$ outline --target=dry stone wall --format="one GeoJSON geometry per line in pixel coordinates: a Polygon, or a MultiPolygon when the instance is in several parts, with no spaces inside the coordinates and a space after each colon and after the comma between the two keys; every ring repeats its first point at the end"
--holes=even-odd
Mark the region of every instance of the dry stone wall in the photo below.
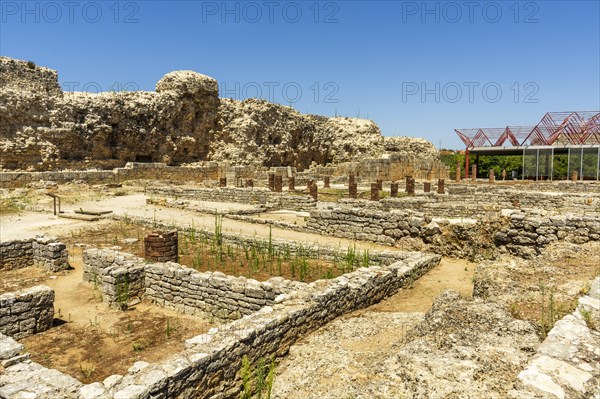
{"type": "Polygon", "coordinates": [[[59,171],[31,172],[6,172],[0,173],[0,187],[5,188],[21,187],[37,181],[51,181],[62,184],[70,182],[82,181],[89,184],[103,184],[118,183],[129,180],[164,180],[180,182],[191,182],[198,183],[217,179],[221,166],[216,163],[211,163],[206,166],[194,166],[186,167],[168,166],[163,163],[136,163],[130,162],[123,168],[117,168],[110,170],[59,171]]]}
{"type": "Polygon", "coordinates": [[[140,300],[143,296],[145,292],[145,287],[144,283],[145,261],[142,259],[130,254],[108,249],[101,250],[95,249],[86,249],[83,254],[83,280],[94,284],[95,288],[99,288],[101,290],[103,301],[112,307],[125,308],[130,304],[140,300]]]}
{"type": "Polygon", "coordinates": [[[600,216],[583,216],[570,214],[564,215],[545,215],[540,211],[531,210],[527,212],[519,211],[507,212],[509,222],[507,226],[500,230],[494,236],[495,243],[504,248],[515,255],[527,258],[538,255],[545,246],[554,241],[563,240],[579,244],[587,242],[600,240],[600,216]]]}
{"type": "Polygon", "coordinates": [[[53,238],[43,237],[38,237],[30,239],[0,242],[0,270],[10,270],[30,266],[35,266],[43,268],[53,272],[64,270],[69,267],[66,245],[53,238]]]}
{"type": "Polygon", "coordinates": [[[53,325],[54,311],[53,305],[54,301],[54,292],[51,288],[39,285],[21,290],[0,295],[0,333],[17,339],[21,339],[48,329],[53,325]]]}
{"type": "Polygon", "coordinates": [[[502,209],[522,209],[533,208],[561,212],[567,211],[572,213],[593,214],[600,212],[600,193],[559,193],[524,191],[517,191],[513,189],[498,189],[482,191],[473,189],[458,193],[454,189],[450,195],[422,194],[415,197],[385,198],[380,201],[382,209],[408,209],[421,211],[436,217],[466,217],[479,218],[483,215],[490,214],[498,215],[502,209]]]}
{"type": "Polygon", "coordinates": [[[190,268],[172,262],[162,263],[147,263],[142,259],[132,255],[108,249],[89,249],[84,252],[84,281],[101,281],[103,298],[111,306],[123,307],[132,300],[144,298],[165,307],[172,308],[187,314],[207,315],[223,320],[233,320],[253,312],[264,306],[271,304],[277,295],[287,292],[301,284],[275,277],[264,283],[242,277],[231,277],[218,272],[210,273],[202,273],[190,268]]]}
{"type": "Polygon", "coordinates": [[[147,194],[153,196],[187,198],[202,201],[268,205],[271,208],[304,211],[316,208],[316,202],[308,196],[296,195],[291,195],[284,193],[277,193],[266,189],[256,188],[232,188],[228,187],[216,188],[182,188],[160,187],[148,187],[147,194]]]}
{"type": "Polygon", "coordinates": [[[423,213],[408,211],[400,211],[396,210],[388,212],[365,208],[351,207],[343,207],[311,211],[307,224],[307,229],[321,234],[350,239],[370,241],[394,246],[397,240],[407,236],[421,238],[425,242],[430,242],[434,236],[441,234],[439,226],[423,213]]]}

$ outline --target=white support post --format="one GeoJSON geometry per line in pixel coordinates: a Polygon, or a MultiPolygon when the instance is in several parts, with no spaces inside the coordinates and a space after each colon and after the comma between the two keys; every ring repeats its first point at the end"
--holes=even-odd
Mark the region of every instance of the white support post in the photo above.
{"type": "Polygon", "coordinates": [[[539,171],[539,149],[537,149],[536,152],[536,175],[535,179],[536,183],[538,181],[539,171]]]}
{"type": "Polygon", "coordinates": [[[583,181],[583,159],[584,151],[583,147],[581,147],[580,162],[580,180],[583,181]]]}
{"type": "Polygon", "coordinates": [[[567,173],[566,180],[569,181],[570,179],[570,154],[571,150],[572,149],[568,148],[568,154],[567,169],[567,173]]]}
{"type": "Polygon", "coordinates": [[[550,174],[550,181],[553,181],[553,168],[554,152],[554,148],[552,148],[551,151],[551,157],[550,174]]]}
{"type": "Polygon", "coordinates": [[[523,148],[523,152],[522,169],[522,180],[526,179],[525,178],[525,148],[523,148]]]}

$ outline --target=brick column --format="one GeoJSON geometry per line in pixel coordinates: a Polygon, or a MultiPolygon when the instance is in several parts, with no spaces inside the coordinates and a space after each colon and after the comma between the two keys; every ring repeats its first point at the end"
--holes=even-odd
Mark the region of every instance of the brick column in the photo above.
{"type": "Polygon", "coordinates": [[[316,202],[318,198],[318,194],[317,185],[313,180],[309,180],[307,184],[308,190],[309,190],[309,194],[316,202]]]}
{"type": "Polygon", "coordinates": [[[396,182],[392,182],[390,186],[390,196],[393,197],[398,197],[398,183],[396,182]]]}
{"type": "Polygon", "coordinates": [[[323,178],[324,184],[324,188],[330,188],[330,176],[324,176],[323,178]]]}
{"type": "Polygon", "coordinates": [[[576,171],[572,171],[571,176],[571,181],[572,181],[576,182],[578,179],[578,172],[576,171]]]}
{"type": "Polygon", "coordinates": [[[274,184],[275,174],[273,173],[269,173],[268,176],[268,186],[269,190],[274,191],[274,184]]]}
{"type": "Polygon", "coordinates": [[[380,191],[378,182],[374,183],[371,183],[370,200],[373,201],[379,201],[379,191],[380,191]]]}
{"type": "Polygon", "coordinates": [[[355,182],[351,182],[349,185],[349,197],[355,199],[357,198],[357,183],[355,182]]]}
{"type": "Polygon", "coordinates": [[[471,178],[472,182],[475,182],[476,180],[477,171],[477,167],[476,165],[472,165],[471,172],[471,178]]]}
{"type": "Polygon", "coordinates": [[[165,262],[169,261],[176,262],[178,261],[178,234],[177,230],[174,230],[165,232],[157,231],[149,233],[144,237],[145,259],[157,262],[165,262]]]}
{"type": "Polygon", "coordinates": [[[378,189],[381,191],[383,189],[382,184],[383,184],[383,180],[381,179],[376,179],[376,182],[378,186],[378,189]]]}
{"type": "Polygon", "coordinates": [[[277,192],[282,192],[282,177],[281,175],[277,175],[275,176],[274,177],[274,191],[277,192]]]}
{"type": "Polygon", "coordinates": [[[423,185],[423,189],[425,193],[430,193],[431,189],[431,183],[429,182],[424,182],[423,185]]]}
{"type": "Polygon", "coordinates": [[[247,181],[246,179],[245,186],[248,188],[253,188],[253,181],[252,179],[248,179],[247,181]]]}
{"type": "Polygon", "coordinates": [[[492,184],[495,182],[495,174],[494,169],[490,169],[489,172],[489,183],[492,184]]]}
{"type": "Polygon", "coordinates": [[[219,181],[219,187],[227,187],[227,178],[220,178],[219,181]]]}
{"type": "Polygon", "coordinates": [[[356,179],[354,174],[352,172],[349,176],[349,186],[353,184],[354,183],[356,183],[356,179]]]}
{"type": "Polygon", "coordinates": [[[461,166],[459,162],[457,162],[455,175],[455,179],[456,181],[460,181],[461,179],[461,166]]]}
{"type": "Polygon", "coordinates": [[[407,191],[408,195],[413,196],[415,195],[415,180],[411,177],[413,176],[406,176],[406,193],[407,191]]]}
{"type": "Polygon", "coordinates": [[[289,191],[295,191],[295,177],[289,177],[288,180],[288,187],[289,191]]]}
{"type": "Polygon", "coordinates": [[[443,179],[438,179],[438,183],[437,192],[439,194],[444,194],[445,192],[445,180],[443,179]]]}

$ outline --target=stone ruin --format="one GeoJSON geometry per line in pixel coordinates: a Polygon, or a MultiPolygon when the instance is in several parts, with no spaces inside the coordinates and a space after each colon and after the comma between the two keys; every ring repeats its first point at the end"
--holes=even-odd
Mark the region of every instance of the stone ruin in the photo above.
{"type": "Polygon", "coordinates": [[[102,93],[62,92],[56,71],[15,59],[0,56],[0,118],[4,121],[0,127],[0,170],[43,170],[95,168],[110,169],[123,166],[128,162],[160,162],[171,166],[210,161],[234,161],[237,165],[272,166],[292,165],[304,169],[315,163],[320,164],[348,162],[390,153],[405,157],[420,153],[419,158],[425,160],[438,159],[434,146],[424,140],[403,138],[385,139],[376,124],[369,120],[340,117],[331,118],[302,114],[289,107],[255,99],[240,101],[218,97],[218,82],[205,75],[190,71],[177,71],[167,74],[157,83],[155,92],[106,92],[102,93]]]}

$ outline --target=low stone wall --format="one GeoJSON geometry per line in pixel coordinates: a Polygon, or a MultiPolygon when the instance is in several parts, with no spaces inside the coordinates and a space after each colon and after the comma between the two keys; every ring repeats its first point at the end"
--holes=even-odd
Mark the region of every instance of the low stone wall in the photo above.
{"type": "Polygon", "coordinates": [[[50,288],[42,285],[0,295],[0,333],[17,339],[21,339],[39,332],[49,329],[53,325],[54,310],[53,306],[54,300],[54,291],[50,288]]]}
{"type": "Polygon", "coordinates": [[[109,249],[88,249],[83,252],[83,280],[92,283],[101,290],[103,301],[112,307],[125,308],[136,301],[140,301],[145,292],[144,277],[144,273],[146,264],[144,260],[133,255],[109,249]]]}
{"type": "Polygon", "coordinates": [[[55,272],[67,269],[69,267],[68,260],[68,253],[66,245],[53,238],[43,237],[38,237],[30,239],[0,242],[0,270],[9,270],[31,266],[37,266],[55,272]]]}
{"type": "Polygon", "coordinates": [[[110,170],[57,171],[35,172],[6,172],[0,173],[0,188],[10,188],[21,187],[36,181],[53,181],[60,184],[76,181],[82,181],[88,184],[100,184],[117,183],[129,180],[147,179],[152,180],[170,180],[180,182],[200,182],[217,179],[221,168],[218,163],[212,163],[207,166],[188,167],[170,166],[160,163],[129,163],[123,168],[117,168],[110,170]]]}
{"type": "MultiPolygon", "coordinates": [[[[492,213],[497,214],[503,209],[521,209],[534,208],[560,212],[569,212],[583,214],[592,214],[600,212],[600,192],[577,193],[521,191],[513,189],[507,189],[470,187],[458,189],[453,189],[449,195],[422,194],[415,197],[388,198],[381,200],[381,206],[385,209],[408,209],[421,211],[436,217],[467,217],[478,218],[485,213],[492,213]]],[[[526,186],[522,189],[530,190],[526,186]]]]}
{"type": "Polygon", "coordinates": [[[555,399],[562,398],[597,398],[600,394],[600,370],[598,366],[598,344],[600,340],[600,276],[592,282],[590,292],[578,300],[578,306],[576,310],[556,323],[527,366],[518,376],[518,380],[514,389],[509,394],[510,399],[533,398],[555,399]]]}
{"type": "Polygon", "coordinates": [[[370,209],[350,207],[346,206],[324,210],[311,211],[307,224],[307,229],[316,233],[349,239],[375,242],[394,246],[398,239],[407,236],[418,237],[429,243],[433,237],[441,233],[439,226],[423,213],[408,211],[394,211],[386,212],[370,209]]]}
{"type": "Polygon", "coordinates": [[[301,211],[313,209],[316,207],[316,202],[308,196],[273,192],[267,189],[259,188],[235,188],[231,187],[209,188],[184,188],[150,187],[147,190],[147,194],[156,196],[186,198],[202,201],[267,205],[274,209],[287,209],[301,211]]]}
{"type": "Polygon", "coordinates": [[[527,212],[521,211],[514,211],[507,214],[509,224],[494,235],[494,239],[497,245],[503,247],[515,255],[527,258],[538,255],[543,247],[554,241],[563,240],[579,244],[587,242],[600,240],[600,216],[583,216],[570,214],[564,215],[543,215],[541,211],[532,210],[527,212]]]}
{"type": "Polygon", "coordinates": [[[146,298],[153,302],[165,307],[175,309],[183,313],[214,317],[221,320],[234,320],[254,312],[266,306],[272,305],[278,295],[290,292],[292,289],[304,284],[289,281],[282,278],[272,278],[265,282],[260,282],[242,277],[233,277],[217,272],[202,273],[190,268],[174,263],[147,265],[145,272],[146,298]]]}
{"type": "Polygon", "coordinates": [[[507,181],[496,180],[496,184],[488,184],[488,178],[474,184],[463,181],[459,182],[452,181],[448,186],[448,192],[451,194],[462,194],[470,192],[486,192],[500,190],[511,190],[521,192],[533,191],[538,192],[589,193],[596,194],[600,193],[600,183],[592,181],[581,182],[561,181],[548,182],[522,181],[519,180],[507,181]]]}

